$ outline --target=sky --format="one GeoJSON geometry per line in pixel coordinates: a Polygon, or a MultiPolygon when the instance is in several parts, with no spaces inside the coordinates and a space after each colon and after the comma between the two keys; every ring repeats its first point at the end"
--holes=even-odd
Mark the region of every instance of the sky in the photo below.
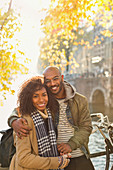
{"type": "Polygon", "coordinates": [[[37,70],[36,68],[37,64],[37,60],[39,55],[39,51],[38,42],[39,38],[43,36],[43,35],[40,29],[40,19],[44,17],[44,14],[42,14],[41,9],[45,7],[48,7],[49,3],[48,4],[49,0],[43,1],[45,0],[14,0],[12,6],[17,11],[19,11],[21,15],[22,24],[22,28],[20,32],[19,32],[17,36],[21,41],[21,47],[24,51],[27,57],[31,59],[31,64],[29,64],[30,73],[31,72],[36,72],[37,70]]]}
{"type": "MultiPolygon", "coordinates": [[[[50,0],[12,0],[12,7],[15,11],[20,13],[22,24],[21,31],[15,35],[18,40],[20,40],[20,46],[19,44],[20,49],[24,52],[26,57],[27,57],[32,60],[28,66],[29,70],[29,75],[25,76],[21,76],[17,78],[15,82],[13,83],[12,88],[14,88],[16,92],[15,91],[15,95],[13,95],[7,94],[6,98],[8,99],[4,100],[4,105],[2,106],[0,106],[0,130],[2,130],[8,128],[7,121],[8,116],[9,116],[14,108],[15,106],[16,108],[17,97],[19,86],[25,79],[35,75],[36,74],[38,74],[38,71],[36,67],[39,54],[39,50],[38,43],[39,38],[43,36],[43,34],[40,29],[40,19],[44,17],[44,15],[41,11],[42,8],[48,8],[50,0]]],[[[9,0],[0,0],[0,8],[3,8],[5,3],[5,5],[6,9],[3,10],[7,10],[8,6],[9,0]]]]}

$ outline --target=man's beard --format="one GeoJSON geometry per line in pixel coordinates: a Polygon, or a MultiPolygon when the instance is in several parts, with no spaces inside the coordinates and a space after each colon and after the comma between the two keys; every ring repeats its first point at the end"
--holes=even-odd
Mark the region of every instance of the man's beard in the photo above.
{"type": "MultiPolygon", "coordinates": [[[[63,81],[61,79],[60,84],[58,87],[59,87],[59,91],[55,93],[54,93],[51,91],[53,95],[58,95],[61,91],[64,86],[63,81]]],[[[50,88],[51,90],[51,87],[50,88]]]]}

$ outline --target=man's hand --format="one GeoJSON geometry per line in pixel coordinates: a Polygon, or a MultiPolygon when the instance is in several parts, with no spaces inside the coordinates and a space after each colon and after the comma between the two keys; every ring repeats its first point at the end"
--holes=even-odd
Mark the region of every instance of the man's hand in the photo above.
{"type": "Polygon", "coordinates": [[[13,121],[12,123],[12,127],[17,134],[18,137],[21,138],[23,137],[21,136],[26,136],[30,133],[29,132],[31,129],[28,125],[27,121],[23,118],[18,118],[18,119],[13,121]]]}
{"type": "Polygon", "coordinates": [[[60,152],[60,155],[62,155],[72,152],[72,150],[69,144],[63,143],[59,144],[57,144],[58,151],[60,152]]]}

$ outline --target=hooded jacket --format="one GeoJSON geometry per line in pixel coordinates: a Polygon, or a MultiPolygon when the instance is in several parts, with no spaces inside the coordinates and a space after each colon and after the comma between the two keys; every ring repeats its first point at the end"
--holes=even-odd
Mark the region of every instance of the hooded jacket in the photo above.
{"type": "Polygon", "coordinates": [[[70,84],[65,81],[64,80],[64,84],[66,95],[65,102],[68,102],[69,110],[71,111],[66,110],[67,119],[72,126],[73,126],[75,130],[74,132],[74,136],[73,136],[69,139],[68,143],[70,146],[72,150],[79,148],[85,153],[88,158],[89,152],[88,147],[89,137],[92,131],[92,126],[91,117],[89,111],[88,102],[86,97],[76,92],[75,86],[74,88],[71,84],[70,84]]]}

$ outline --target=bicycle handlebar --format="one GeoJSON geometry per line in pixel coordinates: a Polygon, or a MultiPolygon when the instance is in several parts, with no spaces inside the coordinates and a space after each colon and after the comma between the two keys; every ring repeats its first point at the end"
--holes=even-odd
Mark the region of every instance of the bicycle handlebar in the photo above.
{"type": "MultiPolygon", "coordinates": [[[[113,124],[110,124],[107,114],[105,117],[102,113],[95,113],[91,114],[92,119],[94,117],[95,117],[99,118],[97,122],[99,124],[92,124],[97,127],[96,131],[97,129],[99,130],[101,134],[104,138],[106,145],[106,153],[105,151],[106,157],[106,165],[105,170],[108,170],[109,169],[110,155],[109,157],[110,153],[113,153],[113,144],[112,146],[113,142],[113,124]],[[108,129],[107,130],[107,131],[111,140],[108,140],[110,139],[106,137],[106,134],[105,136],[102,130],[102,128],[108,129]]],[[[99,152],[98,154],[100,154],[99,152]]]]}
{"type": "Polygon", "coordinates": [[[106,137],[102,131],[101,129],[103,128],[107,129],[108,133],[112,143],[113,143],[113,123],[110,123],[107,115],[105,116],[101,113],[95,113],[91,114],[92,119],[94,117],[95,117],[99,118],[97,122],[98,122],[98,126],[97,124],[92,124],[95,126],[96,126],[104,138],[105,140],[106,138],[106,137]]]}
{"type": "Polygon", "coordinates": [[[107,125],[107,128],[111,126],[111,124],[110,123],[107,115],[105,116],[101,113],[92,113],[91,116],[92,118],[95,117],[99,118],[98,123],[99,121],[98,127],[102,128],[106,128],[107,125]]]}

